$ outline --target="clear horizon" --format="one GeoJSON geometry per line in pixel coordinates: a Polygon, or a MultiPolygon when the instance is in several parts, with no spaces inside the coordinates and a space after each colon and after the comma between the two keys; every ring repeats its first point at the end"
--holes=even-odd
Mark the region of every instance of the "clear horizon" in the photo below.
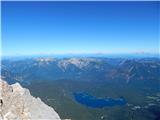
{"type": "Polygon", "coordinates": [[[25,54],[21,55],[20,54],[18,55],[4,55],[2,54],[1,56],[2,58],[5,57],[3,58],[8,57],[6,58],[11,57],[55,57],[59,56],[70,57],[77,57],[75,56],[82,57],[108,57],[106,56],[111,57],[158,57],[159,59],[160,55],[159,53],[77,53],[79,54],[75,53],[62,53],[60,54],[29,54],[23,55],[25,54]]]}
{"type": "Polygon", "coordinates": [[[36,55],[43,54],[41,55],[61,54],[59,55],[66,54],[125,54],[144,53],[155,54],[159,54],[159,46],[160,46],[158,34],[159,26],[159,17],[158,19],[160,2],[126,2],[68,2],[28,2],[30,1],[22,2],[11,2],[3,1],[2,4],[2,45],[2,56],[15,56],[32,55],[36,55]]]}

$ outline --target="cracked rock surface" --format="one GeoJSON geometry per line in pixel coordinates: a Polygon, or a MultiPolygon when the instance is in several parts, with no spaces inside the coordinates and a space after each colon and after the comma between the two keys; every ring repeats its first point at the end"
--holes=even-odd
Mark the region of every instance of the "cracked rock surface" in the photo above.
{"type": "Polygon", "coordinates": [[[55,112],[55,110],[44,103],[42,102],[40,98],[36,98],[30,95],[30,93],[28,89],[21,87],[22,86],[18,83],[12,85],[8,85],[7,82],[4,81],[0,79],[0,120],[60,120],[60,119],[59,115],[55,112]]]}

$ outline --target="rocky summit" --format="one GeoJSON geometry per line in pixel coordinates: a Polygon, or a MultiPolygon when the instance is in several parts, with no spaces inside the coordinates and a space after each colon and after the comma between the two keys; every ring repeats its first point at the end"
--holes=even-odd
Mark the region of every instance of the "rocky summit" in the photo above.
{"type": "Polygon", "coordinates": [[[54,109],[48,106],[44,103],[42,102],[40,98],[36,98],[32,96],[31,95],[28,89],[21,87],[22,86],[18,83],[10,85],[9,86],[7,82],[0,79],[0,120],[60,120],[60,118],[58,114],[56,113],[54,109]]]}

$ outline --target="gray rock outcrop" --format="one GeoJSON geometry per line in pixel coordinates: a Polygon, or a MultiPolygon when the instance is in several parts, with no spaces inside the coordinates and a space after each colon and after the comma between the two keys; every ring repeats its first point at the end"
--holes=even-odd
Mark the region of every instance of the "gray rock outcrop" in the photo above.
{"type": "Polygon", "coordinates": [[[22,86],[18,83],[12,85],[8,85],[7,82],[4,81],[0,79],[0,120],[60,120],[60,118],[58,114],[56,113],[54,109],[48,106],[44,103],[42,102],[40,98],[36,98],[30,95],[30,93],[28,89],[21,87],[22,86]]]}

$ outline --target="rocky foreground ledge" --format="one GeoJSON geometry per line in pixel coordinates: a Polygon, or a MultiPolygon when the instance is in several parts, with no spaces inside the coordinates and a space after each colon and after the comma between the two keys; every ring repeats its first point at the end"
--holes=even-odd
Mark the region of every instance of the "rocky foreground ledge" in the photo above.
{"type": "Polygon", "coordinates": [[[44,103],[42,102],[40,98],[36,98],[30,95],[30,94],[29,90],[24,88],[18,83],[12,85],[8,85],[7,82],[4,81],[0,79],[0,120],[60,120],[60,118],[58,114],[56,113],[54,109],[48,106],[44,103]]]}

